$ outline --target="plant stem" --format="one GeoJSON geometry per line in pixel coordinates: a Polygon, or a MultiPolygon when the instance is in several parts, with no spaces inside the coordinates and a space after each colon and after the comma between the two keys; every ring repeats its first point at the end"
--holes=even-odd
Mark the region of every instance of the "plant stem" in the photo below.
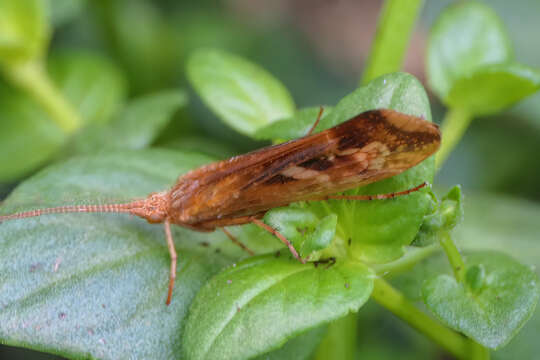
{"type": "Polygon", "coordinates": [[[373,299],[399,317],[431,339],[459,359],[470,359],[471,350],[474,345],[472,341],[464,337],[458,333],[444,326],[417,308],[401,293],[384,280],[376,277],[374,289],[372,295],[373,299]]]}
{"type": "Polygon", "coordinates": [[[448,233],[444,233],[441,242],[440,242],[448,258],[453,270],[455,278],[460,283],[464,281],[465,275],[465,265],[463,260],[455,244],[448,233]]]}
{"type": "Polygon", "coordinates": [[[357,313],[352,313],[329,324],[327,333],[318,347],[314,357],[315,360],[337,359],[350,360],[354,360],[355,358],[357,338],[356,340],[357,326],[357,313]]]}
{"type": "Polygon", "coordinates": [[[423,4],[423,0],[386,0],[380,13],[375,37],[371,47],[370,53],[365,70],[363,75],[362,82],[364,84],[381,75],[401,70],[404,57],[414,25],[421,9],[423,4]]]}
{"type": "Polygon", "coordinates": [[[490,358],[490,354],[489,349],[488,349],[480,344],[475,342],[471,342],[474,344],[471,349],[471,354],[470,358],[474,360],[489,360],[490,358]]]}
{"type": "Polygon", "coordinates": [[[37,60],[6,66],[5,71],[8,78],[16,85],[22,88],[33,97],[36,101],[42,105],[49,114],[52,120],[67,134],[71,134],[81,126],[81,119],[76,111],[55,86],[49,77],[42,62],[37,60]]]}
{"type": "Polygon", "coordinates": [[[460,140],[468,127],[473,117],[471,113],[463,109],[455,108],[450,108],[446,114],[441,125],[442,139],[442,144],[440,149],[436,155],[436,167],[440,168],[446,160],[451,152],[460,140]]]}

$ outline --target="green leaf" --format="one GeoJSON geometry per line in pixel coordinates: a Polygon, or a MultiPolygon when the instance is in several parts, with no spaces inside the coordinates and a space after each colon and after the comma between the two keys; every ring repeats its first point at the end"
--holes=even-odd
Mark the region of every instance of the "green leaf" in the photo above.
{"type": "Polygon", "coordinates": [[[329,268],[321,267],[317,268],[310,264],[304,265],[295,260],[266,256],[248,259],[220,273],[204,285],[191,306],[183,340],[185,356],[190,359],[243,359],[259,355],[279,347],[292,337],[304,331],[358,310],[367,300],[373,288],[373,272],[363,265],[349,262],[338,263],[329,268]]]}
{"type": "Polygon", "coordinates": [[[223,121],[236,130],[247,135],[251,135],[259,128],[279,119],[285,118],[293,115],[295,107],[291,96],[283,84],[262,68],[240,57],[218,50],[198,50],[191,55],[187,64],[187,75],[193,86],[203,100],[223,121]]]}
{"type": "Polygon", "coordinates": [[[237,150],[230,144],[218,139],[205,136],[188,133],[189,134],[178,134],[174,140],[170,141],[166,141],[162,144],[157,144],[169,148],[187,152],[195,152],[209,155],[215,158],[220,159],[229,158],[238,154],[237,150]]]}
{"type": "MultiPolygon", "coordinates": [[[[338,214],[338,222],[336,233],[342,244],[348,243],[348,239],[352,239],[349,251],[355,258],[369,262],[386,262],[394,260],[403,255],[403,246],[408,245],[412,242],[422,222],[423,217],[429,210],[431,199],[430,194],[421,191],[394,199],[371,201],[349,201],[335,200],[324,202],[310,202],[309,207],[322,216],[329,213],[338,214]]],[[[418,80],[410,74],[402,73],[394,73],[382,76],[359,88],[341,100],[327,117],[321,121],[321,128],[325,129],[336,125],[368,110],[382,108],[387,108],[432,120],[428,99],[424,89],[418,80]]],[[[433,157],[429,159],[397,176],[347,192],[347,194],[382,194],[411,188],[425,181],[432,182],[434,171],[433,157]]]]}
{"type": "MultiPolygon", "coordinates": [[[[165,306],[169,269],[169,257],[162,226],[149,224],[144,220],[121,214],[59,214],[4,222],[0,227],[0,342],[59,354],[72,358],[118,359],[123,358],[176,358],[180,352],[183,324],[189,305],[200,287],[206,280],[228,262],[226,257],[214,253],[216,240],[229,242],[223,234],[204,234],[173,227],[173,234],[179,256],[177,281],[171,306],[165,306]]],[[[76,158],[48,168],[18,186],[1,207],[2,214],[42,207],[70,204],[102,203],[143,197],[149,193],[166,189],[181,174],[212,159],[205,156],[160,150],[146,150],[76,158]]]]}
{"type": "Polygon", "coordinates": [[[477,264],[469,267],[466,271],[465,280],[470,289],[473,294],[479,291],[483,286],[485,282],[485,267],[481,264],[477,264]]]}
{"type": "MultiPolygon", "coordinates": [[[[536,273],[540,276],[540,243],[537,238],[540,231],[540,207],[533,202],[505,197],[500,195],[478,195],[470,194],[464,204],[466,216],[461,224],[453,233],[453,237],[466,254],[472,250],[495,250],[504,252],[528,265],[534,266],[536,273]]],[[[396,286],[410,298],[416,301],[422,301],[421,288],[425,280],[430,278],[436,273],[444,272],[449,274],[452,272],[445,254],[440,250],[435,256],[431,256],[418,263],[410,270],[392,278],[392,284],[396,286]]],[[[540,307],[536,307],[534,315],[511,341],[508,345],[496,352],[495,359],[533,359],[540,351],[540,344],[537,340],[540,329],[540,307]]],[[[410,248],[416,251],[425,251],[430,248],[410,248]]]]}
{"type": "MultiPolygon", "coordinates": [[[[328,247],[334,237],[337,223],[337,215],[331,214],[321,219],[309,210],[296,207],[284,207],[280,208],[272,209],[265,214],[264,221],[273,228],[277,230],[289,240],[298,251],[300,256],[305,259],[314,252],[328,247]]],[[[313,260],[318,257],[309,257],[309,260],[313,260]]]]}
{"type": "Polygon", "coordinates": [[[72,21],[81,14],[84,9],[86,5],[86,0],[46,0],[50,9],[50,13],[51,23],[56,27],[61,26],[72,21]]]}
{"type": "Polygon", "coordinates": [[[164,11],[158,2],[145,0],[118,0],[114,1],[90,1],[92,8],[108,33],[103,38],[109,50],[121,63],[122,67],[129,76],[130,90],[138,94],[142,94],[177,85],[177,79],[181,75],[183,59],[179,56],[183,55],[185,44],[185,34],[176,36],[172,32],[172,25],[177,21],[174,17],[178,11],[164,11]]]}
{"type": "Polygon", "coordinates": [[[489,65],[478,68],[476,71],[457,78],[447,96],[446,102],[451,107],[464,108],[476,115],[486,115],[495,113],[516,103],[540,89],[540,71],[526,66],[514,63],[489,65]]]}
{"type": "Polygon", "coordinates": [[[97,151],[116,149],[141,149],[150,145],[171,119],[173,114],[181,107],[187,103],[187,95],[181,91],[163,91],[163,92],[144,96],[132,101],[110,122],[106,124],[92,124],[79,134],[75,140],[74,146],[77,153],[89,153],[97,151]]]}
{"type": "Polygon", "coordinates": [[[48,70],[51,77],[64,95],[78,111],[85,123],[103,123],[109,121],[114,113],[119,109],[126,95],[126,86],[123,74],[114,64],[105,58],[89,52],[66,51],[52,56],[48,64],[48,70]]]}
{"type": "Polygon", "coordinates": [[[326,326],[320,326],[304,333],[290,340],[282,347],[277,350],[264,354],[256,358],[258,360],[307,360],[312,358],[311,356],[325,335],[327,328],[326,326]]]}
{"type": "Polygon", "coordinates": [[[463,204],[462,206],[463,197],[461,193],[461,187],[458,185],[451,189],[439,202],[434,199],[432,204],[433,208],[431,213],[425,216],[421,226],[417,234],[413,244],[416,246],[426,246],[440,240],[440,235],[448,233],[451,230],[462,220],[463,216],[463,204]]]}
{"type": "Polygon", "coordinates": [[[440,275],[425,282],[423,289],[423,298],[428,308],[444,323],[470,337],[481,344],[492,349],[496,349],[508,343],[530,317],[534,310],[539,297],[538,278],[530,269],[504,254],[490,251],[475,253],[467,257],[468,271],[474,266],[481,266],[485,268],[485,277],[481,287],[472,291],[448,275],[440,275]]]}
{"type": "MultiPolygon", "coordinates": [[[[321,107],[310,107],[296,111],[293,116],[270,123],[270,124],[260,128],[252,136],[257,139],[270,140],[280,139],[289,140],[304,137],[315,123],[321,107]]],[[[329,106],[324,106],[324,110],[321,119],[327,117],[333,109],[329,106]]]]}
{"type": "Polygon", "coordinates": [[[43,56],[49,41],[50,31],[47,15],[48,11],[46,2],[39,0],[0,0],[0,62],[9,65],[14,63],[32,60],[43,56]]]}
{"type": "Polygon", "coordinates": [[[513,58],[512,51],[506,31],[496,13],[484,4],[472,1],[455,3],[445,9],[436,21],[431,31],[427,52],[427,70],[429,83],[434,92],[445,102],[456,80],[462,76],[471,74],[480,67],[488,64],[507,63],[513,58]]]}
{"type": "Polygon", "coordinates": [[[6,154],[0,158],[0,182],[10,182],[15,180],[42,165],[61,148],[65,140],[65,133],[51,121],[48,114],[27,95],[20,90],[0,82],[0,153],[6,154]]]}

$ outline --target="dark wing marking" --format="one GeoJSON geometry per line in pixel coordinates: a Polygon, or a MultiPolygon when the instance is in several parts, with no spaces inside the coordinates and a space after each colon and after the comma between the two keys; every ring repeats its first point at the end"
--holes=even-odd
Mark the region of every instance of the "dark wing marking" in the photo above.
{"type": "Polygon", "coordinates": [[[419,163],[437,150],[440,142],[440,133],[436,126],[422,119],[389,110],[377,110],[364,113],[335,127],[313,135],[256,151],[197,169],[180,178],[171,191],[171,215],[176,222],[194,224],[216,219],[232,218],[260,213],[274,207],[346,190],[380,180],[397,174],[419,163]]]}

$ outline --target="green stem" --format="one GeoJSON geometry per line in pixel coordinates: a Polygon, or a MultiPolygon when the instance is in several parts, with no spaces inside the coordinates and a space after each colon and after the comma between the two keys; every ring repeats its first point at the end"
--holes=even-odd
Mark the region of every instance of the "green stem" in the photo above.
{"type": "Polygon", "coordinates": [[[342,318],[337,320],[329,324],[327,333],[318,347],[314,357],[315,360],[338,359],[349,360],[353,360],[355,359],[357,339],[356,337],[357,331],[357,313],[352,313],[342,318]]]}
{"type": "Polygon", "coordinates": [[[472,341],[464,337],[458,333],[444,326],[417,308],[401,293],[384,280],[380,278],[375,278],[375,286],[372,295],[373,299],[399,317],[421,332],[459,359],[471,359],[472,348],[476,346],[472,341]]]}
{"type": "Polygon", "coordinates": [[[471,354],[470,358],[474,360],[489,360],[490,358],[490,350],[480,344],[473,341],[473,345],[471,349],[471,354]]]}
{"type": "Polygon", "coordinates": [[[51,118],[66,134],[71,134],[81,126],[81,121],[79,115],[68,101],[63,96],[50,79],[41,61],[28,61],[30,62],[20,63],[14,65],[6,66],[5,71],[8,78],[16,85],[20,87],[30,94],[38,103],[40,103],[49,114],[51,118]]]}
{"type": "Polygon", "coordinates": [[[465,265],[463,260],[455,244],[448,233],[444,233],[441,242],[440,242],[448,258],[453,270],[456,280],[461,283],[465,280],[465,265]]]}
{"type": "Polygon", "coordinates": [[[423,4],[423,0],[386,0],[380,13],[376,32],[362,80],[363,85],[381,75],[401,70],[403,61],[412,31],[423,4]]]}
{"type": "Polygon", "coordinates": [[[442,142],[441,147],[436,156],[436,167],[440,168],[446,160],[451,152],[460,140],[468,127],[473,117],[471,113],[463,109],[455,108],[450,108],[446,114],[441,126],[442,138],[442,142]]]}

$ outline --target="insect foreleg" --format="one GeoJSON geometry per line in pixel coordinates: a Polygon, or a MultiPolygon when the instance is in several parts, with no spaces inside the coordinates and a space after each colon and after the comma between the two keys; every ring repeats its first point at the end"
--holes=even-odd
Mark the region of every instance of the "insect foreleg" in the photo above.
{"type": "Polygon", "coordinates": [[[174,285],[176,277],[177,259],[177,255],[174,244],[172,234],[171,235],[170,223],[168,219],[164,220],[164,225],[167,242],[168,248],[170,255],[171,260],[170,267],[170,273],[168,293],[166,303],[168,306],[171,302],[174,285]]]}

